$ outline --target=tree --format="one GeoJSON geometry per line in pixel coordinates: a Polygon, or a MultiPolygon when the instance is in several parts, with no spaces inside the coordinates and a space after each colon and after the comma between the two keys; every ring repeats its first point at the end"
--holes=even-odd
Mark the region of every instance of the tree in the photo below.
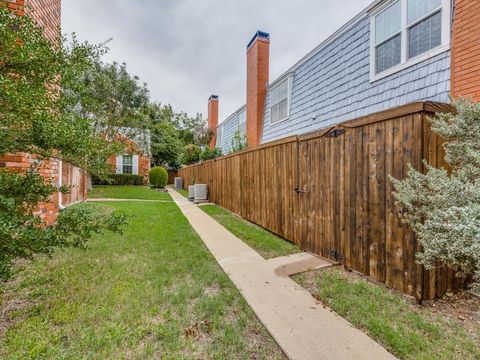
{"type": "Polygon", "coordinates": [[[209,147],[204,147],[200,155],[200,160],[205,161],[215,159],[222,156],[222,150],[218,147],[214,147],[216,148],[212,149],[209,147]]]}
{"type": "Polygon", "coordinates": [[[480,281],[480,104],[464,100],[456,101],[457,114],[442,114],[431,119],[432,130],[443,138],[447,162],[452,170],[437,169],[425,163],[426,173],[421,173],[410,166],[407,178],[401,181],[392,179],[396,191],[394,195],[398,204],[403,210],[403,218],[414,230],[423,249],[418,255],[418,262],[430,269],[440,263],[458,270],[460,275],[473,276],[478,289],[480,281]]]}
{"type": "MultiPolygon", "coordinates": [[[[85,43],[79,44],[74,37],[69,45],[63,37],[55,44],[44,37],[42,28],[27,16],[13,16],[6,6],[0,6],[0,103],[0,154],[22,152],[38,154],[40,160],[53,155],[96,174],[105,174],[110,170],[106,160],[115,150],[115,146],[94,132],[90,117],[83,116],[72,108],[72,92],[62,85],[71,83],[72,79],[90,69],[96,62],[104,50],[102,45],[96,46],[85,43]]],[[[10,173],[5,170],[0,171],[0,277],[7,277],[13,260],[18,257],[28,258],[37,253],[51,253],[55,247],[74,246],[83,247],[90,236],[105,229],[118,230],[125,220],[124,216],[93,214],[77,207],[61,211],[57,225],[46,226],[34,212],[38,204],[45,201],[59,189],[39,175],[34,165],[28,172],[18,174],[10,173]]]]}
{"type": "Polygon", "coordinates": [[[180,139],[180,135],[178,130],[174,125],[172,120],[174,116],[173,110],[170,105],[162,106],[154,103],[149,106],[148,114],[150,121],[152,161],[155,166],[167,166],[175,169],[180,166],[180,161],[179,161],[183,145],[180,139]]]}
{"type": "Polygon", "coordinates": [[[201,148],[194,144],[190,144],[186,146],[185,147],[181,156],[181,163],[184,165],[189,165],[197,163],[201,160],[200,159],[201,148]]]}
{"type": "Polygon", "coordinates": [[[129,131],[128,136],[134,136],[146,130],[149,126],[148,109],[150,102],[149,93],[146,83],[141,83],[138,77],[129,74],[125,63],[119,64],[115,62],[111,64],[103,63],[97,58],[93,65],[89,67],[84,71],[63,81],[62,87],[69,96],[68,110],[77,113],[79,117],[91,119],[94,131],[108,135],[111,139],[120,131],[129,131]]]}
{"type": "Polygon", "coordinates": [[[233,138],[232,139],[232,145],[230,153],[232,153],[244,150],[247,148],[247,144],[246,137],[244,134],[243,136],[239,133],[241,132],[237,130],[235,133],[233,138]]]}
{"type": "Polygon", "coordinates": [[[207,127],[207,122],[203,119],[202,114],[198,113],[195,117],[190,117],[185,113],[181,112],[174,115],[173,122],[176,128],[179,129],[181,142],[182,141],[185,145],[190,144],[194,144],[200,147],[208,146],[213,135],[213,131],[207,127]]]}

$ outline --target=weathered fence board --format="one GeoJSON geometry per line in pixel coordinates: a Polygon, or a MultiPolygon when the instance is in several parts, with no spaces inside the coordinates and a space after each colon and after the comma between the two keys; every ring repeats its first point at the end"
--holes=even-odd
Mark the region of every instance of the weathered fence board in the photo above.
{"type": "Polygon", "coordinates": [[[428,299],[443,295],[447,290],[459,287],[461,283],[450,270],[442,267],[428,272],[414,261],[419,245],[412,230],[402,223],[395,207],[390,176],[401,179],[407,175],[408,164],[419,170],[424,170],[423,159],[435,166],[446,166],[440,139],[430,131],[427,117],[438,111],[453,111],[448,105],[427,102],[412,104],[351,121],[309,134],[287,138],[211,161],[181,169],[178,175],[184,178],[184,186],[196,183],[208,183],[211,201],[299,245],[303,249],[330,259],[343,262],[345,266],[419,299],[428,299]]]}

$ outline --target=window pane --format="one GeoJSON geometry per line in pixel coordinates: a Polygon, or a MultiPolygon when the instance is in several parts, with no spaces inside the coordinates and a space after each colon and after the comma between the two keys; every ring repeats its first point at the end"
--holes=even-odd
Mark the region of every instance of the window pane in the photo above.
{"type": "Polygon", "coordinates": [[[123,164],[126,165],[133,165],[133,155],[123,155],[123,164]]]}
{"type": "Polygon", "coordinates": [[[288,99],[288,80],[285,80],[274,88],[272,89],[270,94],[271,104],[269,104],[273,107],[275,105],[280,103],[286,99],[288,99]]]}
{"type": "Polygon", "coordinates": [[[441,24],[442,16],[440,11],[409,29],[409,58],[417,56],[429,50],[441,45],[441,24]]]}
{"type": "Polygon", "coordinates": [[[283,120],[284,119],[288,116],[287,112],[288,108],[288,103],[287,99],[284,99],[279,105],[279,120],[283,120]]]}
{"type": "Polygon", "coordinates": [[[246,134],[246,123],[243,123],[239,125],[239,132],[241,136],[247,135],[246,134]]]}
{"type": "Polygon", "coordinates": [[[246,111],[243,111],[239,113],[239,125],[246,123],[246,111]]]}
{"type": "Polygon", "coordinates": [[[441,0],[408,0],[408,23],[410,24],[415,21],[428,14],[441,6],[441,0]]]}
{"type": "Polygon", "coordinates": [[[271,107],[271,123],[274,123],[279,121],[280,120],[279,113],[279,105],[277,104],[271,107]]]}
{"type": "Polygon", "coordinates": [[[133,167],[130,165],[123,165],[123,174],[132,174],[133,172],[133,167]]]}
{"type": "Polygon", "coordinates": [[[379,73],[401,63],[401,35],[397,35],[397,36],[391,39],[380,45],[376,49],[376,72],[379,73]]]}
{"type": "Polygon", "coordinates": [[[401,2],[397,0],[397,2],[379,14],[375,18],[375,44],[379,44],[394,35],[401,31],[401,2]]]}

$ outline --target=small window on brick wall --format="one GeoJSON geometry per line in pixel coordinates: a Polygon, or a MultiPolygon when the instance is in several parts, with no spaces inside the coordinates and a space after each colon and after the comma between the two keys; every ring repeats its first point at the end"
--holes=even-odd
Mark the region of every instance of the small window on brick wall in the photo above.
{"type": "Polygon", "coordinates": [[[139,155],[131,154],[126,154],[124,155],[117,155],[116,158],[116,174],[129,174],[138,175],[139,169],[139,155]]]}
{"type": "Polygon", "coordinates": [[[122,173],[125,174],[133,174],[133,155],[123,155],[122,160],[122,173]]]}

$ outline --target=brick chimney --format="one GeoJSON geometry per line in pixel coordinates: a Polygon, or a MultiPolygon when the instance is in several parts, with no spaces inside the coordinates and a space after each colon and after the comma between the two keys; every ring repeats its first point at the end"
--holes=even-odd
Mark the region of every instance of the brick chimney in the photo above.
{"type": "Polygon", "coordinates": [[[247,97],[246,101],[247,111],[247,142],[249,146],[254,146],[260,143],[262,134],[265,102],[269,77],[269,52],[270,38],[268,33],[260,31],[257,32],[247,46],[247,97]]]}
{"type": "Polygon", "coordinates": [[[480,101],[480,22],[480,2],[468,0],[456,0],[453,34],[451,53],[452,64],[451,69],[451,91],[453,97],[465,97],[480,101]]]}
{"type": "Polygon", "coordinates": [[[210,143],[210,147],[211,149],[215,148],[216,144],[216,130],[218,125],[219,109],[219,97],[216,95],[211,95],[208,102],[208,128],[213,130],[213,136],[210,143]]]}

